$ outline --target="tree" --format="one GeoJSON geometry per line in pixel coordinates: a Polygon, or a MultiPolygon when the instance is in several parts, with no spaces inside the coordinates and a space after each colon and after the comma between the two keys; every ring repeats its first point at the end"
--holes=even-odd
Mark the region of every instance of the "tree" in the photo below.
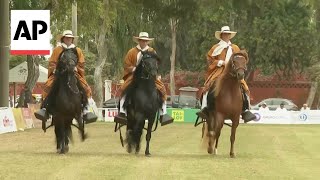
{"type": "Polygon", "coordinates": [[[19,100],[17,107],[28,107],[28,103],[31,103],[32,101],[32,92],[35,85],[39,77],[39,57],[35,56],[27,56],[28,75],[25,84],[24,90],[21,92],[19,100]]]}

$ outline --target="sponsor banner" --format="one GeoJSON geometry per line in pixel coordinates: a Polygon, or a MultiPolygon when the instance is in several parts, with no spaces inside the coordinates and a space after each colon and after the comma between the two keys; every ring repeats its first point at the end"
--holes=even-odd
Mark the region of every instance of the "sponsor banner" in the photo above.
{"type": "Polygon", "coordinates": [[[118,113],[118,109],[116,108],[97,108],[98,110],[98,121],[110,122],[114,122],[114,118],[118,113]]]}
{"type": "Polygon", "coordinates": [[[22,113],[21,108],[12,108],[12,110],[16,124],[17,130],[21,130],[22,131],[26,128],[26,124],[23,118],[23,117],[22,113]]]}
{"type": "Polygon", "coordinates": [[[280,111],[282,112],[276,111],[264,111],[252,110],[251,112],[255,114],[257,118],[253,121],[252,121],[248,123],[273,124],[320,124],[320,110],[316,110],[296,111],[280,111]]]}
{"type": "Polygon", "coordinates": [[[21,108],[21,110],[25,124],[26,124],[26,127],[27,129],[31,128],[35,128],[34,127],[32,116],[32,112],[30,108],[21,108]]]}
{"type": "Polygon", "coordinates": [[[4,133],[17,131],[17,129],[14,117],[11,109],[9,108],[0,108],[0,134],[4,133]]]}

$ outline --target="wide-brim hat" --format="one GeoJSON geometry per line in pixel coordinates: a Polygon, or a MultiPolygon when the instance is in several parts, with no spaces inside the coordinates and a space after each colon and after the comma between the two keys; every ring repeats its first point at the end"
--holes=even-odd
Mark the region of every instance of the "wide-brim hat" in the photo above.
{"type": "Polygon", "coordinates": [[[134,36],[133,39],[134,42],[139,43],[139,40],[143,40],[148,41],[148,43],[154,40],[154,38],[150,38],[148,33],[146,32],[140,32],[138,37],[134,36]]]}
{"type": "Polygon", "coordinates": [[[67,30],[63,31],[63,33],[58,35],[57,35],[56,39],[59,41],[62,39],[60,38],[67,37],[76,38],[79,36],[74,36],[72,31],[70,30],[67,30]]]}
{"type": "Polygon", "coordinates": [[[221,34],[224,33],[226,33],[231,34],[230,39],[231,39],[235,36],[237,32],[233,31],[230,31],[230,27],[228,26],[223,26],[221,29],[221,31],[216,31],[215,33],[215,37],[219,40],[223,40],[221,38],[221,34]]]}

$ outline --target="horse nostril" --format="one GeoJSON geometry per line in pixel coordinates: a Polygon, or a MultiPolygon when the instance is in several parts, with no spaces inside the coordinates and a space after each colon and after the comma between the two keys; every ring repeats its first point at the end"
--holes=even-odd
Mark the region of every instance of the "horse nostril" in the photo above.
{"type": "Polygon", "coordinates": [[[239,72],[238,71],[237,76],[239,79],[243,79],[244,77],[244,73],[243,72],[239,72]]]}

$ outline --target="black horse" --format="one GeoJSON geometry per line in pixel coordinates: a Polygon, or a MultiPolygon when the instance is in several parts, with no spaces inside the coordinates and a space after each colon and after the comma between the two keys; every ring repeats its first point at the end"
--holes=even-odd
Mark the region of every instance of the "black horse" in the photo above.
{"type": "Polygon", "coordinates": [[[61,54],[56,68],[55,75],[55,79],[53,83],[52,89],[48,95],[47,106],[47,112],[52,115],[52,123],[55,127],[55,132],[57,144],[57,152],[62,154],[68,152],[69,148],[68,146],[70,138],[72,141],[72,133],[71,129],[72,121],[75,118],[78,124],[77,128],[79,129],[81,136],[82,141],[86,140],[85,139],[84,128],[84,123],[82,117],[83,104],[87,104],[87,99],[85,91],[80,84],[76,76],[75,68],[77,64],[77,56],[76,49],[75,48],[71,49],[65,49],[61,54]]]}
{"type": "Polygon", "coordinates": [[[128,116],[126,139],[128,152],[131,153],[133,148],[135,148],[135,154],[139,153],[140,147],[140,141],[143,129],[145,124],[145,120],[148,120],[148,124],[146,138],[147,143],[145,153],[146,156],[150,156],[149,145],[151,137],[152,127],[156,118],[157,111],[158,111],[162,104],[162,99],[161,94],[156,88],[155,80],[158,72],[158,68],[159,58],[156,53],[146,51],[142,53],[142,57],[134,73],[132,82],[125,91],[126,97],[124,107],[127,111],[128,116]]]}

